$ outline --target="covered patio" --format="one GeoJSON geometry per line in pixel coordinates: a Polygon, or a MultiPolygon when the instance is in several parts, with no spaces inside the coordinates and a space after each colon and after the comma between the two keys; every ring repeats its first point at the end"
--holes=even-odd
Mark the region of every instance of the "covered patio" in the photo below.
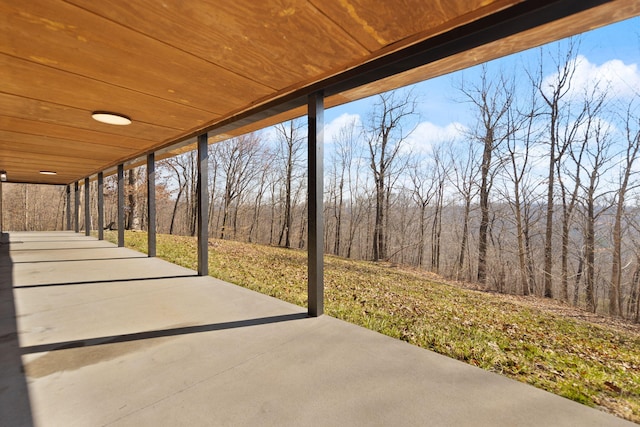
{"type": "Polygon", "coordinates": [[[71,232],[24,232],[4,234],[0,257],[0,364],[0,418],[5,426],[37,426],[250,425],[280,426],[287,425],[430,425],[481,426],[510,425],[598,426],[633,425],[623,420],[554,395],[327,316],[309,317],[303,308],[209,277],[198,277],[196,272],[115,245],[71,232]]]}
{"type": "Polygon", "coordinates": [[[0,91],[0,174],[3,182],[66,185],[66,232],[7,234],[2,225],[2,182],[0,186],[0,363],[0,425],[461,425],[625,425],[623,421],[572,402],[326,316],[323,312],[323,109],[444,74],[640,14],[640,0],[590,0],[402,1],[394,2],[323,0],[152,2],[69,0],[0,1],[4,25],[0,45],[2,87],[0,91]],[[189,150],[198,149],[197,183],[208,183],[208,145],[306,114],[308,121],[308,307],[304,309],[208,277],[208,185],[197,185],[198,269],[190,271],[155,258],[155,161],[189,150]],[[124,249],[124,170],[142,164],[147,165],[149,236],[148,256],[124,249]],[[118,175],[118,246],[103,241],[104,215],[103,184],[107,175],[118,175]],[[84,224],[91,224],[89,182],[97,181],[98,239],[91,238],[89,226],[80,234],[80,193],[84,191],[84,224]],[[108,112],[121,126],[92,119],[108,112]]]}

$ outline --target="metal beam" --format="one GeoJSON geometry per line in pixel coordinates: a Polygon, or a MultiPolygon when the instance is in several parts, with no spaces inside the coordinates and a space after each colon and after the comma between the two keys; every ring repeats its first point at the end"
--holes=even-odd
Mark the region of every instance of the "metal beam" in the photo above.
{"type": "Polygon", "coordinates": [[[89,177],[86,177],[84,181],[84,192],[85,196],[84,203],[84,211],[85,233],[86,236],[90,236],[91,229],[90,200],[90,182],[89,177]]]}
{"type": "Polygon", "coordinates": [[[151,153],[147,155],[147,191],[148,201],[147,205],[148,213],[148,257],[156,257],[156,197],[155,174],[155,153],[151,153]]]}
{"type": "Polygon", "coordinates": [[[198,240],[197,244],[198,248],[198,276],[208,276],[208,135],[205,133],[198,136],[198,163],[197,186],[197,226],[198,240]]]}
{"type": "Polygon", "coordinates": [[[98,240],[104,240],[104,181],[103,172],[99,172],[97,176],[97,182],[98,190],[97,188],[98,219],[97,223],[98,231],[98,240]]]}
{"type": "Polygon", "coordinates": [[[68,183],[66,186],[66,230],[70,231],[72,229],[71,220],[71,187],[68,183]]]}
{"type": "Polygon", "coordinates": [[[79,231],[79,206],[80,202],[79,197],[79,182],[75,180],[74,189],[74,230],[77,234],[79,231]]]}
{"type": "Polygon", "coordinates": [[[124,165],[119,163],[117,171],[117,205],[118,239],[118,247],[124,247],[124,180],[124,165]]]}
{"type": "Polygon", "coordinates": [[[323,133],[324,125],[324,97],[322,91],[309,96],[308,101],[308,231],[309,235],[308,244],[308,313],[312,318],[322,315],[324,311],[323,254],[324,247],[323,232],[323,149],[324,137],[323,133]]]}

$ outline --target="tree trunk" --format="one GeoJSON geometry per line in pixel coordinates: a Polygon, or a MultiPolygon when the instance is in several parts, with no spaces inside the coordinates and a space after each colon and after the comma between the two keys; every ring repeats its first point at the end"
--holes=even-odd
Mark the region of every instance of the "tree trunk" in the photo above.
{"type": "Polygon", "coordinates": [[[577,308],[579,301],[579,289],[582,278],[584,271],[584,259],[585,261],[584,252],[584,248],[580,254],[578,262],[578,266],[577,271],[575,277],[574,283],[573,306],[577,308]]]}
{"type": "Polygon", "coordinates": [[[553,227],[554,199],[555,156],[555,142],[553,139],[550,145],[549,166],[547,196],[546,218],[545,231],[544,258],[544,282],[543,297],[552,298],[552,278],[553,256],[552,249],[553,227]]]}
{"type": "Polygon", "coordinates": [[[487,246],[487,236],[489,224],[489,175],[491,164],[492,154],[494,142],[494,138],[492,129],[487,129],[487,134],[485,135],[483,155],[481,170],[480,203],[481,217],[479,232],[478,255],[478,260],[477,281],[482,284],[486,284],[487,246]]]}
{"type": "Polygon", "coordinates": [[[622,215],[624,207],[624,192],[621,190],[619,194],[619,198],[616,210],[613,234],[613,245],[612,264],[611,281],[609,291],[609,314],[613,316],[617,316],[621,314],[621,297],[620,286],[622,273],[621,262],[621,227],[622,215]]]}
{"type": "Polygon", "coordinates": [[[180,200],[181,197],[184,190],[184,184],[180,185],[179,186],[179,190],[173,207],[170,225],[169,234],[173,234],[174,232],[175,219],[180,200]]]}
{"type": "Polygon", "coordinates": [[[384,207],[385,185],[384,180],[381,176],[376,182],[376,195],[375,220],[373,238],[373,260],[378,261],[385,258],[387,256],[384,252],[384,207]]]}
{"type": "Polygon", "coordinates": [[[469,230],[468,232],[469,224],[470,213],[471,203],[471,198],[467,197],[465,201],[464,211],[463,218],[463,228],[460,245],[458,258],[457,259],[457,264],[456,279],[459,280],[459,277],[462,272],[464,268],[465,256],[467,250],[468,238],[469,230]]]}
{"type": "Polygon", "coordinates": [[[592,196],[590,195],[587,201],[587,214],[586,223],[585,246],[586,271],[585,284],[586,309],[594,313],[596,310],[594,289],[595,291],[595,241],[594,218],[594,205],[592,196]]]}

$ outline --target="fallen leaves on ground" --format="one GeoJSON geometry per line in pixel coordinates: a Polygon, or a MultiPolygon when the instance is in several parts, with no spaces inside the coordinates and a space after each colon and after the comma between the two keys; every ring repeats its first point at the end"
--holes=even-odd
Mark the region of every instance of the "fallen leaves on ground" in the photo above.
{"type": "MultiPolygon", "coordinates": [[[[431,273],[390,264],[351,260],[330,256],[325,256],[325,310],[327,314],[377,331],[413,344],[532,385],[635,422],[640,422],[640,326],[591,314],[567,305],[541,298],[502,295],[469,289],[469,285],[446,282],[431,273]]],[[[209,243],[210,250],[209,267],[212,276],[303,306],[306,302],[307,259],[304,251],[212,239],[209,243]]],[[[172,262],[191,268],[196,266],[196,247],[194,237],[158,235],[158,255],[172,262]]],[[[146,233],[126,233],[126,245],[144,252],[146,248],[146,233]]]]}

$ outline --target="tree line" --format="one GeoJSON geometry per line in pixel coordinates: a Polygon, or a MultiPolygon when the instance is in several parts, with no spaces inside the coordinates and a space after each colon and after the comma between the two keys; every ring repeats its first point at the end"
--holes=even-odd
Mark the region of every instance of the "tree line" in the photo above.
{"type": "MultiPolygon", "coordinates": [[[[412,265],[455,280],[478,283],[481,287],[499,292],[553,298],[596,312],[640,321],[640,235],[639,182],[640,116],[638,92],[611,98],[606,81],[595,81],[577,91],[577,45],[571,42],[552,57],[542,52],[536,65],[508,72],[483,65],[478,78],[457,81],[454,90],[463,106],[471,110],[473,119],[454,140],[443,140],[419,151],[408,140],[419,140],[419,97],[410,88],[379,94],[365,119],[346,122],[326,145],[324,210],[325,252],[349,258],[412,265]]],[[[299,119],[279,124],[266,132],[248,134],[209,146],[209,230],[212,237],[296,248],[306,247],[306,124],[299,119]]],[[[196,156],[194,151],[157,162],[158,232],[196,235],[196,156]]],[[[5,228],[37,227],[62,228],[63,192],[47,199],[54,215],[37,214],[23,186],[5,190],[5,228]],[[43,217],[51,222],[37,225],[43,217]]],[[[144,167],[127,170],[127,228],[146,228],[146,191],[144,167]]],[[[105,180],[105,225],[116,219],[116,186],[112,176],[105,180]]],[[[92,204],[93,219],[97,211],[94,196],[92,204]]]]}

